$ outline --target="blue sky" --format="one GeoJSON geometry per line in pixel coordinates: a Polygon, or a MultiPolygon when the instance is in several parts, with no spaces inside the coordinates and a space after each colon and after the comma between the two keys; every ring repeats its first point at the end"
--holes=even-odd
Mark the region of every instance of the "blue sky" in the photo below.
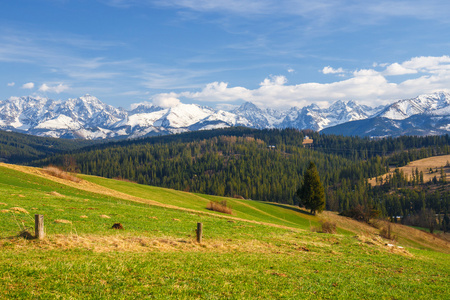
{"type": "Polygon", "coordinates": [[[352,100],[373,106],[436,91],[450,91],[450,0],[371,1],[349,0],[226,0],[15,0],[0,2],[0,100],[14,96],[37,95],[57,99],[67,99],[88,93],[111,105],[127,108],[133,103],[147,101],[163,106],[171,106],[181,102],[228,108],[250,101],[262,107],[283,108],[314,103],[324,107],[337,100],[352,100]]]}

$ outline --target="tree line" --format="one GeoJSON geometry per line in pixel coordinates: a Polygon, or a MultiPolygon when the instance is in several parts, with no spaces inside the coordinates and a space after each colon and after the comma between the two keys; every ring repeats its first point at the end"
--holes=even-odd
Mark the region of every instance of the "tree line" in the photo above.
{"type": "Polygon", "coordinates": [[[312,162],[316,165],[325,193],[326,209],[347,213],[358,208],[367,215],[375,212],[387,216],[402,216],[401,221],[419,213],[424,209],[430,209],[442,216],[449,211],[449,195],[437,172],[435,182],[423,182],[420,172],[411,179],[397,172],[375,187],[367,183],[368,178],[378,177],[388,171],[390,167],[403,165],[412,160],[449,153],[449,136],[388,138],[377,140],[366,138],[326,135],[311,131],[300,131],[292,129],[278,130],[260,130],[236,127],[224,129],[104,143],[67,151],[63,154],[53,154],[30,164],[42,166],[51,164],[61,166],[68,170],[112,178],[121,178],[144,184],[202,193],[292,204],[298,204],[299,199],[296,194],[308,165],[312,162]],[[302,143],[306,135],[314,140],[312,148],[305,148],[302,143]],[[433,184],[441,186],[440,194],[436,195],[433,184]]]}

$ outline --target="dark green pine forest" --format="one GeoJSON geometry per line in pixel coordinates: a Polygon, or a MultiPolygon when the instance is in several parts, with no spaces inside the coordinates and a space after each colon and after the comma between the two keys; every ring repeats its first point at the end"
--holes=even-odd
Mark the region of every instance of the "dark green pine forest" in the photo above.
{"type": "MultiPolygon", "coordinates": [[[[444,136],[387,138],[376,140],[366,138],[325,135],[313,131],[283,130],[258,130],[238,127],[218,130],[193,132],[174,135],[83,145],[85,147],[63,146],[52,152],[41,150],[42,155],[30,154],[26,163],[37,166],[57,165],[68,171],[133,181],[139,183],[193,192],[291,204],[298,204],[296,193],[302,182],[304,173],[311,162],[315,163],[325,190],[326,210],[333,210],[358,219],[365,220],[375,216],[391,217],[395,221],[409,222],[413,225],[423,226],[420,222],[424,214],[439,213],[439,221],[434,227],[446,229],[448,216],[450,212],[450,188],[445,180],[437,177],[434,182],[422,182],[420,174],[410,179],[398,170],[379,185],[372,188],[367,179],[382,175],[392,167],[400,167],[413,160],[450,153],[450,136],[444,136]],[[306,135],[315,140],[311,146],[303,146],[303,140],[306,135]]],[[[6,148],[0,143],[3,160],[14,162],[13,147],[6,148]]],[[[20,151],[28,151],[19,147],[20,151]]]]}

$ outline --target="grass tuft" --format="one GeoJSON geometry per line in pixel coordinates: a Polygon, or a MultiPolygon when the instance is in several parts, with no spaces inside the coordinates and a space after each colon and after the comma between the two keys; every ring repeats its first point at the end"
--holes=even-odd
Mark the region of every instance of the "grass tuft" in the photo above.
{"type": "Polygon", "coordinates": [[[210,210],[224,213],[228,214],[232,214],[232,208],[227,206],[227,201],[225,200],[223,200],[219,202],[214,201],[210,201],[207,206],[206,208],[210,210]]]}

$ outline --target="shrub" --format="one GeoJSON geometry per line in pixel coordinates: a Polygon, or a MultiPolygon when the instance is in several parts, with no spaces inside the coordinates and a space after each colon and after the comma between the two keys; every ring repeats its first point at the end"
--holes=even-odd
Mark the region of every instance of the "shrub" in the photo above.
{"type": "Polygon", "coordinates": [[[392,226],[391,222],[387,221],[386,220],[385,226],[380,229],[380,236],[382,236],[384,238],[391,240],[395,240],[396,237],[392,234],[392,226]]]}
{"type": "Polygon", "coordinates": [[[325,222],[321,222],[322,230],[321,232],[324,233],[328,233],[335,234],[337,232],[336,229],[336,223],[328,221],[323,221],[325,222]]]}
{"type": "Polygon", "coordinates": [[[376,218],[379,216],[381,212],[375,209],[368,206],[363,206],[359,204],[349,210],[342,212],[340,215],[352,218],[353,219],[364,222],[369,223],[370,219],[376,218]]]}
{"type": "Polygon", "coordinates": [[[214,201],[210,201],[207,206],[206,208],[210,210],[224,213],[228,214],[232,214],[232,208],[227,206],[227,202],[228,201],[224,200],[219,202],[214,201]]]}
{"type": "Polygon", "coordinates": [[[325,233],[329,233],[333,234],[337,233],[336,228],[336,223],[329,221],[320,221],[320,227],[315,226],[311,226],[311,222],[310,225],[310,229],[312,232],[325,233]]]}

